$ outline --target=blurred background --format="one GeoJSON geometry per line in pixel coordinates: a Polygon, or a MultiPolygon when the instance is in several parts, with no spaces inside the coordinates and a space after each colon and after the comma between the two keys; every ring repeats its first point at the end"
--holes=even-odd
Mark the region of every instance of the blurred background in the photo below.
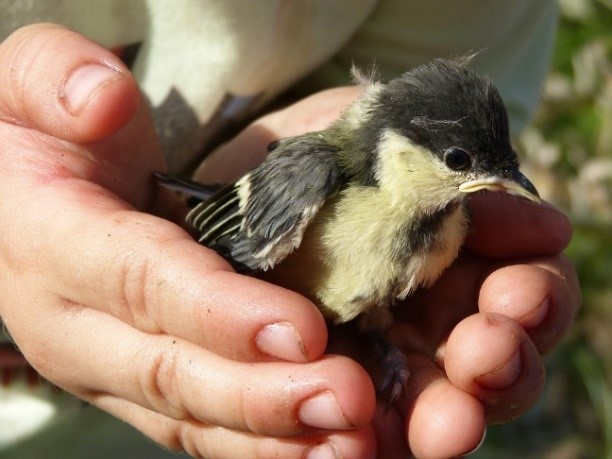
{"type": "Polygon", "coordinates": [[[583,306],[570,335],[556,351],[547,358],[547,387],[539,404],[520,419],[507,425],[489,427],[485,444],[473,458],[542,458],[549,459],[597,458],[612,459],[612,149],[612,0],[559,0],[561,7],[561,21],[552,67],[544,89],[542,102],[534,123],[523,133],[517,145],[522,152],[525,172],[535,183],[543,197],[565,210],[572,220],[575,228],[574,237],[567,253],[577,268],[583,292],[583,306]]]}

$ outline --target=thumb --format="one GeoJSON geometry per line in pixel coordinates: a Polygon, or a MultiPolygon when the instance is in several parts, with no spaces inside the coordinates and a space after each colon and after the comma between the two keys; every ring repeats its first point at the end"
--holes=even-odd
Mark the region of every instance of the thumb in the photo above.
{"type": "Polygon", "coordinates": [[[18,29],[0,45],[0,119],[38,130],[54,137],[79,143],[95,141],[114,133],[131,119],[140,103],[139,89],[129,71],[115,55],[83,36],[59,26],[50,24],[37,24],[18,29]]]}

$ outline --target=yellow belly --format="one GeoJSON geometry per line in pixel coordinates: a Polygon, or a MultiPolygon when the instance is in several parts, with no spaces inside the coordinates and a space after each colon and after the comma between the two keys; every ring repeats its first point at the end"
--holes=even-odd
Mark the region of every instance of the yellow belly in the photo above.
{"type": "Polygon", "coordinates": [[[325,205],[305,233],[300,247],[272,270],[264,273],[263,278],[301,293],[313,300],[327,317],[337,322],[346,322],[366,311],[386,310],[397,297],[404,297],[421,285],[431,285],[456,257],[465,236],[467,225],[467,217],[463,206],[459,206],[445,218],[427,252],[415,252],[409,258],[398,252],[397,239],[406,235],[406,222],[414,218],[417,208],[389,206],[385,195],[374,188],[356,188],[343,193],[325,205]]]}

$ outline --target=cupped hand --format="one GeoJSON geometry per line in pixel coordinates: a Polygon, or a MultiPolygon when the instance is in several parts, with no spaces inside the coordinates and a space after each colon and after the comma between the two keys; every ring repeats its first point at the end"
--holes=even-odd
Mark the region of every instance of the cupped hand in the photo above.
{"type": "MultiPolygon", "coordinates": [[[[442,458],[465,454],[477,448],[484,436],[487,423],[510,421],[530,408],[539,396],[544,384],[542,355],[551,350],[567,332],[580,304],[580,291],[575,270],[562,253],[571,238],[571,225],[565,216],[548,203],[536,204],[512,196],[487,192],[471,198],[472,226],[461,256],[432,288],[421,290],[395,308],[396,322],[389,332],[391,340],[406,352],[411,372],[406,395],[397,408],[384,415],[384,404],[379,402],[373,424],[378,442],[378,458],[406,457],[410,452],[417,457],[442,458]]],[[[341,109],[357,97],[361,89],[352,87],[324,91],[259,120],[208,158],[197,171],[195,178],[205,182],[233,180],[262,160],[269,142],[278,138],[324,128],[339,115],[341,109]]],[[[333,342],[348,355],[367,364],[369,349],[364,349],[358,335],[346,336],[346,330],[339,330],[342,336],[333,342]]]]}
{"type": "Polygon", "coordinates": [[[376,418],[377,432],[395,432],[395,436],[387,434],[384,450],[390,452],[383,457],[397,457],[390,453],[408,439],[411,450],[418,457],[451,457],[471,451],[478,446],[484,435],[487,423],[507,422],[524,413],[537,401],[545,383],[542,356],[553,348],[568,330],[580,304],[580,291],[574,268],[561,253],[571,238],[571,227],[567,219],[551,205],[544,203],[539,205],[507,195],[485,193],[473,197],[470,203],[474,222],[463,253],[432,288],[421,290],[397,308],[397,321],[390,333],[394,342],[406,351],[412,374],[406,399],[402,401],[397,417],[376,418]]]}
{"type": "Polygon", "coordinates": [[[374,452],[375,440],[370,422],[375,410],[374,389],[366,372],[350,358],[323,355],[327,340],[326,326],[318,310],[304,298],[285,289],[234,273],[223,259],[195,242],[178,226],[153,214],[169,216],[176,201],[156,188],[151,173],[165,168],[150,116],[130,73],[114,55],[74,32],[52,25],[37,25],[20,29],[0,45],[0,274],[0,316],[25,357],[47,380],[123,419],[166,447],[186,450],[190,455],[212,457],[298,457],[335,452],[345,457],[366,457],[374,452]]]}

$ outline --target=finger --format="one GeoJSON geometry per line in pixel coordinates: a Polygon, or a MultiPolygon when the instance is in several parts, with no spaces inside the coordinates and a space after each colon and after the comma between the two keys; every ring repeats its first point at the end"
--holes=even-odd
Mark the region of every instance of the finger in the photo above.
{"type": "Polygon", "coordinates": [[[254,122],[233,139],[220,147],[209,155],[196,171],[194,175],[195,180],[205,183],[227,183],[235,180],[243,174],[257,166],[263,159],[267,153],[267,147],[271,142],[280,138],[294,136],[323,129],[340,116],[342,110],[359,96],[361,88],[355,86],[330,89],[315,94],[283,109],[267,115],[254,122]]]}
{"type": "Polygon", "coordinates": [[[444,349],[442,364],[451,383],[458,388],[478,398],[484,405],[488,421],[505,422],[515,418],[527,411],[537,400],[544,386],[544,371],[541,359],[534,345],[520,325],[513,320],[498,314],[481,313],[469,317],[460,322],[450,335],[444,349]]]}
{"type": "MultiPolygon", "coordinates": [[[[374,412],[375,398],[373,386],[366,372],[352,360],[342,356],[330,356],[310,364],[297,364],[281,362],[252,364],[240,363],[222,358],[186,341],[163,335],[152,336],[135,330],[115,318],[88,308],[72,305],[50,320],[45,313],[34,313],[32,319],[35,324],[47,316],[48,342],[32,341],[18,342],[34,367],[44,376],[88,401],[107,395],[128,401],[177,420],[195,419],[201,422],[263,435],[290,436],[315,430],[354,430],[368,425],[374,412]],[[64,356],[61,361],[47,356],[64,356]]],[[[19,337],[25,324],[15,324],[15,339],[19,337]]]]}
{"type": "Polygon", "coordinates": [[[129,423],[159,443],[173,450],[186,452],[192,457],[237,458],[269,458],[273,457],[292,458],[316,458],[325,457],[370,458],[375,456],[375,440],[371,428],[367,427],[359,430],[328,434],[324,433],[303,437],[284,439],[255,435],[251,433],[232,430],[217,426],[204,424],[194,421],[180,421],[155,413],[113,397],[102,396],[93,401],[96,405],[129,423]]]}
{"type": "Polygon", "coordinates": [[[546,353],[556,345],[568,331],[581,304],[581,294],[576,272],[570,261],[563,255],[539,258],[503,260],[496,263],[464,253],[444,274],[432,289],[419,290],[407,301],[396,309],[396,314],[401,320],[410,322],[416,330],[426,330],[426,334],[412,333],[417,339],[412,347],[432,356],[440,341],[445,339],[455,325],[465,317],[479,311],[502,314],[517,321],[528,333],[540,353],[546,353]]]}
{"type": "Polygon", "coordinates": [[[326,345],[327,329],[321,314],[312,303],[296,293],[256,279],[236,274],[220,256],[194,242],[190,236],[176,225],[156,217],[134,211],[107,191],[88,182],[73,179],[53,181],[30,192],[35,198],[21,192],[18,199],[10,199],[1,211],[21,213],[20,223],[7,229],[6,240],[21,242],[4,247],[14,262],[13,268],[29,272],[28,267],[38,265],[42,253],[48,261],[46,275],[41,279],[47,291],[74,304],[84,304],[110,314],[133,326],[149,333],[166,333],[186,339],[227,357],[244,361],[279,359],[302,362],[314,360],[323,353],[326,345]],[[39,222],[44,222],[45,237],[41,237],[39,222]]]}
{"type": "Polygon", "coordinates": [[[566,257],[560,255],[552,257],[517,261],[509,265],[495,266],[483,282],[478,301],[480,311],[490,313],[502,314],[517,321],[528,333],[540,353],[544,353],[552,349],[567,333],[579,309],[581,300],[580,289],[575,269],[566,257]]]}
{"type": "Polygon", "coordinates": [[[571,238],[572,230],[571,224],[566,216],[553,206],[545,202],[538,204],[519,198],[501,193],[488,193],[475,194],[470,201],[470,207],[472,214],[472,223],[469,235],[466,240],[466,245],[471,251],[484,256],[496,258],[511,258],[531,256],[550,255],[560,253],[568,244],[571,238]]]}
{"type": "Polygon", "coordinates": [[[140,102],[139,90],[128,70],[116,56],[81,35],[56,25],[40,24],[21,28],[6,39],[0,47],[0,118],[18,125],[34,128],[55,137],[76,142],[88,142],[102,138],[122,127],[133,115],[140,102]]]}
{"type": "Polygon", "coordinates": [[[112,54],[76,34],[58,26],[38,25],[21,29],[0,46],[0,60],[9,59],[21,68],[26,67],[32,72],[9,72],[0,65],[0,119],[0,135],[4,140],[0,153],[4,169],[2,186],[14,196],[3,194],[2,203],[22,193],[22,188],[31,188],[33,192],[42,184],[60,179],[79,177],[103,186],[139,208],[150,208],[154,197],[151,171],[166,169],[153,123],[147,105],[138,105],[139,89],[126,69],[112,66],[121,64],[112,54]],[[69,113],[63,102],[61,83],[73,69],[81,85],[74,90],[91,102],[78,114],[69,113]],[[81,70],[72,68],[82,62],[88,70],[97,57],[115,69],[109,82],[100,81],[90,72],[83,75],[81,70]],[[73,140],[85,142],[81,144],[64,141],[73,140]],[[8,179],[15,179],[9,187],[8,179]],[[7,58],[12,51],[15,55],[7,58]]]}
{"type": "Polygon", "coordinates": [[[475,397],[451,384],[431,360],[419,354],[407,354],[411,375],[408,381],[409,400],[405,401],[401,409],[406,415],[406,437],[413,455],[419,458],[444,458],[460,456],[472,451],[479,446],[484,436],[486,426],[485,415],[482,405],[475,397]]]}

